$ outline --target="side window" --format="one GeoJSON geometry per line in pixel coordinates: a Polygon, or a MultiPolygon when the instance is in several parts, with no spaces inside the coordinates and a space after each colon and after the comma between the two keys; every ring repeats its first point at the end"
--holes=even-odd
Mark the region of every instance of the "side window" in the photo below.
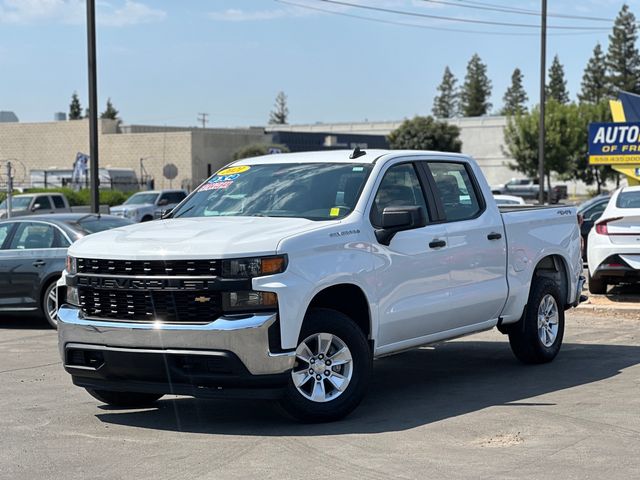
{"type": "Polygon", "coordinates": [[[52,208],[50,200],[48,196],[37,196],[35,200],[34,205],[39,205],[37,209],[38,210],[49,210],[52,208]]]}
{"type": "Polygon", "coordinates": [[[52,226],[38,223],[25,223],[19,224],[16,232],[9,248],[12,249],[27,250],[32,249],[55,248],[56,238],[55,230],[52,226]]]}
{"type": "Polygon", "coordinates": [[[0,247],[1,249],[11,231],[12,227],[13,227],[14,223],[6,223],[1,225],[0,226],[0,247]]]}
{"type": "Polygon", "coordinates": [[[439,194],[444,210],[445,216],[447,221],[456,221],[465,220],[473,218],[481,212],[482,208],[478,193],[475,188],[465,164],[460,163],[428,162],[429,167],[435,181],[437,189],[436,194],[439,194]]]}
{"type": "Polygon", "coordinates": [[[596,220],[601,216],[605,209],[608,204],[608,202],[603,202],[587,210],[586,214],[584,216],[586,220],[590,220],[594,221],[596,220]]]}
{"type": "Polygon", "coordinates": [[[182,201],[187,195],[183,192],[170,192],[162,195],[159,202],[159,205],[176,204],[182,201]]]}
{"type": "Polygon", "coordinates": [[[381,225],[382,213],[386,207],[401,206],[421,206],[428,215],[425,198],[414,165],[409,163],[397,165],[388,169],[383,178],[377,192],[372,207],[370,220],[375,227],[381,225]]]}
{"type": "Polygon", "coordinates": [[[57,195],[50,196],[52,197],[53,202],[56,209],[63,209],[65,208],[65,204],[63,199],[62,197],[57,195]]]}

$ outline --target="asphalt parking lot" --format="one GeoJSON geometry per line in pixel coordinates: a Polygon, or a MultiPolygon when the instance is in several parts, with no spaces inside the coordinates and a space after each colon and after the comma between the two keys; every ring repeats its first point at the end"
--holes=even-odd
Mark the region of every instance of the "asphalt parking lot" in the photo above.
{"type": "Polygon", "coordinates": [[[640,476],[640,317],[595,315],[582,309],[569,313],[564,347],[554,364],[531,367],[520,365],[512,356],[505,337],[494,331],[376,361],[374,382],[362,406],[344,421],[325,425],[301,425],[281,417],[269,402],[199,400],[166,396],[155,408],[140,410],[118,410],[103,406],[73,384],[59,363],[55,333],[33,318],[0,318],[0,413],[0,478],[5,479],[106,479],[139,478],[172,479],[281,478],[403,478],[632,479],[640,476]]]}

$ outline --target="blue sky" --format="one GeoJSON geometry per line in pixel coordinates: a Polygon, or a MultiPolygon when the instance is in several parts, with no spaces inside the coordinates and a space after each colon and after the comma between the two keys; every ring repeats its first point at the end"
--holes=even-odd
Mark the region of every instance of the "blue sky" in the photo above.
{"type": "MultiPolygon", "coordinates": [[[[430,112],[434,94],[447,64],[461,83],[469,59],[476,51],[487,65],[492,82],[494,111],[499,109],[514,67],[522,69],[531,104],[537,102],[539,42],[536,29],[462,23],[377,12],[315,0],[286,0],[302,7],[270,0],[185,0],[181,1],[141,0],[98,0],[98,66],[100,108],[110,96],[125,123],[195,125],[198,112],[208,112],[211,126],[265,125],[277,91],[284,90],[289,98],[290,123],[298,123],[400,119],[430,112]],[[414,27],[362,20],[344,14],[419,25],[414,27]],[[340,12],[340,16],[303,7],[311,7],[340,12]],[[472,34],[435,29],[475,30],[472,34]],[[527,32],[534,35],[510,35],[527,32]]],[[[67,111],[71,93],[77,89],[84,107],[87,103],[86,42],[84,0],[0,0],[0,110],[13,110],[24,122],[52,120],[54,111],[67,111]]],[[[575,99],[583,70],[597,40],[606,46],[612,23],[550,17],[549,25],[600,28],[604,30],[577,34],[571,30],[550,30],[548,41],[548,65],[556,52],[565,66],[570,96],[575,99]]],[[[420,0],[343,0],[350,3],[431,15],[494,22],[535,24],[539,19],[531,15],[515,15],[420,0]]],[[[613,19],[623,3],[616,0],[549,0],[549,12],[613,19]]],[[[493,5],[538,10],[540,1],[475,0],[463,2],[469,5],[493,5]]],[[[640,16],[640,0],[628,2],[636,15],[640,16]]]]}

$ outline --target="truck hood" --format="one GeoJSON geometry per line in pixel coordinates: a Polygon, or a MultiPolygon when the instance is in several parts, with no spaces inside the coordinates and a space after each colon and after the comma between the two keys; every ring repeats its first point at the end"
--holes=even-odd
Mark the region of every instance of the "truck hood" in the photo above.
{"type": "Polygon", "coordinates": [[[214,218],[193,218],[161,220],[128,226],[87,236],[72,245],[69,250],[69,254],[76,257],[141,260],[219,258],[227,258],[276,253],[279,242],[288,236],[323,227],[336,222],[315,222],[310,220],[295,218],[253,217],[216,217],[214,218]]]}

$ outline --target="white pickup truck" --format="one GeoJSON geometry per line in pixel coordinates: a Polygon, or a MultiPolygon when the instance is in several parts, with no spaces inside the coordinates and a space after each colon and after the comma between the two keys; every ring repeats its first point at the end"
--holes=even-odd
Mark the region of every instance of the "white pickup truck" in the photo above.
{"type": "Polygon", "coordinates": [[[559,352],[563,338],[565,309],[579,304],[583,283],[579,228],[574,207],[529,207],[498,209],[479,167],[472,159],[458,154],[412,151],[344,151],[272,155],[236,161],[204,182],[164,220],[97,233],[71,245],[66,270],[59,284],[59,346],[64,366],[76,384],[101,401],[118,406],[150,405],[164,394],[277,398],[290,414],[305,421],[331,421],[345,416],[361,402],[372,373],[374,358],[496,327],[508,336],[513,353],[524,363],[550,362],[559,352]]]}

